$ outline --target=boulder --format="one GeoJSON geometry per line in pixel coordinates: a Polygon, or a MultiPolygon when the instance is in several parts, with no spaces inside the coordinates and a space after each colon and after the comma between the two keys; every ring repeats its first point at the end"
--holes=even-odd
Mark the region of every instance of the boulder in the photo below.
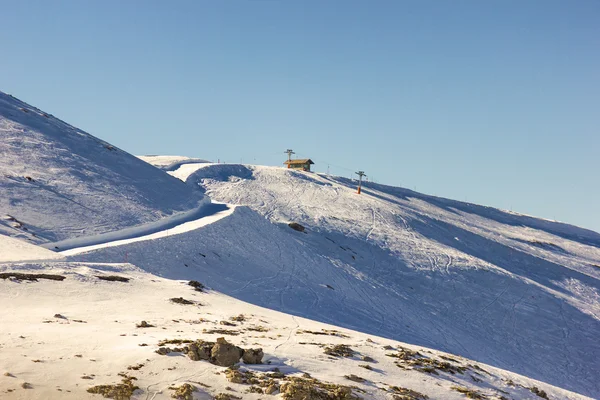
{"type": "Polygon", "coordinates": [[[243,354],[243,359],[244,363],[249,364],[260,364],[262,363],[262,359],[264,355],[263,350],[260,348],[256,349],[246,349],[243,354]]]}
{"type": "Polygon", "coordinates": [[[288,224],[289,227],[295,230],[300,232],[304,232],[305,231],[305,227],[300,224],[295,222],[292,222],[288,224]]]}
{"type": "Polygon", "coordinates": [[[211,352],[211,358],[213,363],[220,366],[225,366],[227,367],[232,366],[238,363],[244,352],[241,348],[229,343],[223,338],[218,338],[216,344],[212,347],[211,352]]]}

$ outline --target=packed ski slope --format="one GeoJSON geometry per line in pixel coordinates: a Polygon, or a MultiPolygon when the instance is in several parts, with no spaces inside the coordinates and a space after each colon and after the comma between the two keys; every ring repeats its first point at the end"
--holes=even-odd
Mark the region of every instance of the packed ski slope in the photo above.
{"type": "Polygon", "coordinates": [[[0,234],[23,238],[35,243],[42,243],[108,232],[150,222],[198,207],[203,200],[202,194],[154,167],[131,155],[7,94],[0,92],[0,202],[0,234]]]}
{"type": "Polygon", "coordinates": [[[14,273],[23,275],[0,280],[0,302],[12,306],[0,308],[0,398],[9,400],[100,399],[104,385],[121,385],[121,399],[227,399],[224,394],[246,399],[282,398],[287,399],[438,399],[459,400],[467,398],[514,399],[579,399],[586,398],[559,388],[464,358],[328,325],[258,307],[206,288],[201,293],[183,281],[160,278],[130,264],[110,264],[47,262],[0,264],[0,274],[14,273]],[[263,349],[262,364],[239,363],[239,372],[202,360],[195,361],[183,349],[192,340],[216,341],[220,337],[245,349],[263,349]],[[332,397],[303,396],[302,387],[332,394],[332,397]],[[196,389],[186,397],[177,397],[176,390],[186,384],[196,389]],[[353,354],[339,354],[326,349],[345,344],[353,354]],[[48,277],[29,281],[23,274],[45,273],[48,277]],[[186,299],[189,304],[177,304],[170,299],[186,299]]]}
{"type": "Polygon", "coordinates": [[[600,328],[600,301],[598,280],[600,268],[599,234],[579,228],[484,207],[422,195],[405,189],[368,184],[361,196],[356,195],[352,181],[277,168],[198,164],[195,173],[188,163],[184,171],[171,172],[191,184],[200,184],[212,199],[240,205],[231,216],[196,231],[174,237],[110,248],[76,256],[74,260],[121,262],[126,258],[146,270],[171,279],[200,278],[215,289],[245,301],[316,320],[458,354],[587,395],[599,397],[600,345],[596,339],[600,328]],[[307,233],[294,232],[285,225],[292,220],[307,226],[307,233]]]}

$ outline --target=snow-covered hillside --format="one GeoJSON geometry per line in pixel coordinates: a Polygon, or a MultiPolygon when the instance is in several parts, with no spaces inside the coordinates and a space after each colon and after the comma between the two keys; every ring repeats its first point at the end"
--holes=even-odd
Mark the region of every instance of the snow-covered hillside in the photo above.
{"type": "Polygon", "coordinates": [[[277,168],[199,164],[194,172],[190,163],[171,173],[193,184],[199,183],[213,199],[239,205],[232,216],[194,232],[149,243],[142,242],[80,255],[75,260],[120,262],[126,258],[146,270],[175,279],[198,277],[219,291],[259,305],[337,325],[458,354],[587,395],[599,396],[600,345],[596,339],[600,328],[600,248],[600,234],[568,225],[464,203],[432,197],[402,189],[367,183],[362,195],[357,195],[352,181],[277,168]],[[292,221],[305,225],[306,233],[293,232],[286,224],[292,221]]]}
{"type": "Polygon", "coordinates": [[[308,320],[248,304],[196,284],[157,277],[129,264],[51,263],[0,264],[0,276],[13,275],[0,282],[0,302],[12,305],[0,309],[0,398],[8,400],[25,399],[99,399],[103,396],[118,399],[265,399],[310,400],[393,399],[408,400],[443,399],[451,400],[474,399],[586,399],[577,394],[461,357],[308,320]],[[237,349],[224,343],[215,351],[220,337],[245,350],[243,360],[237,349]],[[213,347],[210,355],[202,356],[200,349],[213,347]],[[224,366],[239,361],[238,369],[224,366]]]}
{"type": "Polygon", "coordinates": [[[0,233],[27,239],[35,243],[40,243],[101,233],[149,222],[197,207],[203,195],[158,169],[129,154],[11,96],[0,92],[0,200],[0,233]]]}
{"type": "Polygon", "coordinates": [[[463,398],[518,399],[600,397],[600,342],[600,234],[569,225],[417,193],[409,190],[367,183],[359,196],[352,180],[273,167],[215,164],[185,157],[147,156],[144,160],[158,164],[160,170],[5,94],[0,95],[0,144],[4,157],[0,164],[0,233],[39,243],[59,254],[9,239],[1,242],[0,287],[0,301],[9,306],[0,309],[0,369],[0,398],[93,398],[112,390],[130,392],[132,399],[166,399],[186,382],[198,390],[185,398],[211,398],[221,392],[244,398],[264,398],[263,390],[283,399],[455,399],[463,398]],[[267,364],[243,365],[238,372],[189,359],[230,345],[177,342],[158,344],[165,339],[214,341],[221,335],[240,347],[262,347],[267,364]],[[346,344],[358,352],[347,358],[322,353],[336,344],[346,344]],[[186,283],[194,279],[212,288],[209,292],[194,292],[186,283]],[[65,261],[51,261],[54,255],[65,256],[65,261]],[[320,392],[303,398],[303,390],[320,392]],[[161,350],[153,352],[168,345],[180,351],[161,350]]]}

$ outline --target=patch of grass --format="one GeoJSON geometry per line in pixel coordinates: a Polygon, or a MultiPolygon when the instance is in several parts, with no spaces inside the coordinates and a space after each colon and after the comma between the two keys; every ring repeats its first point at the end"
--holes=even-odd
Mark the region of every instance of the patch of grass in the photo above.
{"type": "Polygon", "coordinates": [[[220,393],[215,396],[215,400],[240,400],[243,398],[230,394],[224,393],[220,393]]]}
{"type": "Polygon", "coordinates": [[[193,301],[189,300],[182,298],[184,297],[180,297],[178,298],[171,298],[170,301],[177,304],[188,305],[190,305],[197,304],[193,301]]]}
{"type": "Polygon", "coordinates": [[[196,387],[188,383],[184,383],[184,384],[178,387],[176,387],[172,386],[168,388],[175,391],[171,396],[172,398],[182,400],[193,400],[193,392],[197,391],[196,387]]]}
{"type": "Polygon", "coordinates": [[[263,326],[251,326],[246,328],[247,331],[262,332],[268,332],[269,330],[269,329],[263,326]]]}
{"type": "Polygon", "coordinates": [[[329,346],[324,349],[324,353],[335,357],[352,357],[354,356],[356,352],[347,345],[341,344],[337,344],[339,345],[334,345],[333,347],[329,347],[329,346]]]}
{"type": "Polygon", "coordinates": [[[163,346],[169,344],[181,345],[182,344],[192,343],[195,341],[188,339],[167,339],[159,341],[158,345],[161,346],[163,346]]]}
{"type": "Polygon", "coordinates": [[[451,386],[451,389],[463,394],[468,398],[471,399],[480,400],[485,399],[488,397],[475,390],[470,389],[466,387],[458,386],[451,386]]]}
{"type": "Polygon", "coordinates": [[[427,400],[428,396],[419,392],[406,388],[395,386],[390,386],[390,390],[394,395],[394,400],[427,400]]]}
{"type": "Polygon", "coordinates": [[[208,334],[219,334],[236,336],[240,334],[240,332],[235,330],[222,329],[218,328],[213,328],[215,329],[203,329],[203,333],[208,334]]]}
{"type": "Polygon", "coordinates": [[[349,338],[349,336],[335,330],[331,330],[323,329],[320,331],[300,330],[297,331],[298,334],[302,334],[307,333],[305,334],[319,335],[323,335],[336,336],[344,338],[349,338]]]}
{"type": "Polygon", "coordinates": [[[43,279],[59,281],[63,281],[66,277],[61,275],[47,274],[22,273],[21,273],[10,272],[6,273],[0,273],[0,279],[7,279],[12,278],[17,280],[34,281],[38,281],[38,279],[43,279]]]}

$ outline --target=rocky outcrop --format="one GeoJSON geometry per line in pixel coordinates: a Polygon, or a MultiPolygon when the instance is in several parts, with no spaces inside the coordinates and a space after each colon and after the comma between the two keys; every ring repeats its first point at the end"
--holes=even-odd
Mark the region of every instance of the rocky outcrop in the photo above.
{"type": "Polygon", "coordinates": [[[244,350],[228,342],[223,338],[218,338],[216,344],[212,347],[211,352],[211,363],[221,366],[232,366],[239,362],[242,357],[244,353],[244,350]]]}

